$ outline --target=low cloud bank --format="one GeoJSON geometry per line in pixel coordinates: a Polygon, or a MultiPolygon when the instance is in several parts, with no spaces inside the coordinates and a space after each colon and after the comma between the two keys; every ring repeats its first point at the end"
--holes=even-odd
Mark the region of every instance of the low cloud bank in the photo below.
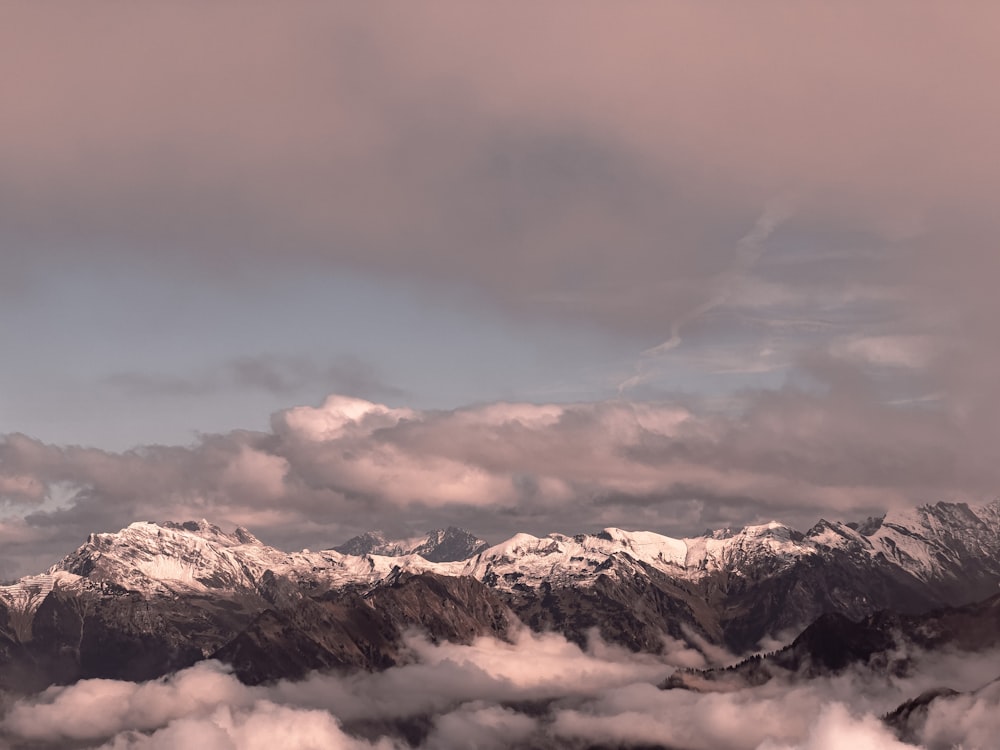
{"type": "MultiPolygon", "coordinates": [[[[223,664],[207,661],[160,680],[140,684],[92,679],[66,687],[56,687],[10,706],[0,724],[5,739],[14,745],[29,741],[33,747],[61,747],[71,744],[115,750],[197,747],[206,750],[294,748],[357,748],[443,750],[454,748],[586,748],[595,744],[622,747],[656,744],[692,750],[895,750],[915,746],[901,742],[876,717],[924,690],[944,684],[959,690],[976,690],[1000,674],[1000,654],[911,653],[917,676],[897,679],[858,671],[794,684],[776,679],[762,686],[722,694],[659,689],[655,686],[691,654],[680,653],[680,660],[628,652],[593,639],[585,650],[556,635],[522,631],[511,644],[483,637],[470,645],[432,644],[416,633],[408,637],[411,662],[379,673],[315,674],[303,681],[253,687],[241,685],[223,664]]],[[[919,739],[928,750],[960,745],[967,750],[992,747],[1000,689],[992,687],[933,704],[919,739]]]]}

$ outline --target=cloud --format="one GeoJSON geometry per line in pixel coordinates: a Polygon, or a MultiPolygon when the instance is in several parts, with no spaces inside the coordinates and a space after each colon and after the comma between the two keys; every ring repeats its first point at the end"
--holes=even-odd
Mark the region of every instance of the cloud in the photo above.
{"type": "Polygon", "coordinates": [[[501,703],[521,701],[545,701],[570,696],[586,696],[608,687],[627,684],[637,679],[656,683],[672,673],[672,659],[646,654],[634,654],[622,648],[606,644],[593,634],[585,651],[556,633],[533,633],[526,628],[516,633],[512,644],[482,637],[470,645],[431,644],[416,634],[407,639],[415,662],[373,674],[359,673],[333,681],[320,674],[300,683],[281,683],[272,695],[282,702],[319,707],[335,707],[336,714],[347,723],[376,719],[402,719],[416,716],[441,714],[470,701],[501,703]],[[421,690],[413,690],[412,685],[421,685],[421,690]]]}
{"type": "MultiPolygon", "coordinates": [[[[672,670],[664,661],[648,655],[636,655],[596,640],[586,652],[556,634],[534,634],[524,629],[509,643],[482,638],[468,646],[432,645],[417,634],[408,639],[414,662],[382,672],[338,676],[317,674],[300,683],[283,682],[270,687],[244,687],[218,662],[204,662],[160,680],[138,684],[105,680],[85,680],[68,687],[51,687],[39,696],[18,702],[4,715],[2,727],[9,737],[42,742],[110,740],[108,746],[118,748],[176,747],[182,738],[204,737],[219,747],[265,747],[264,738],[274,746],[277,731],[290,731],[281,747],[369,747],[344,735],[341,726],[360,726],[424,716],[438,717],[427,740],[427,747],[459,747],[458,737],[476,738],[480,747],[502,747],[535,731],[535,720],[497,704],[509,701],[545,701],[564,696],[586,695],[638,679],[658,681],[672,670]],[[255,746],[244,743],[255,731],[261,735],[255,746]]],[[[397,744],[384,740],[373,744],[386,748],[397,744]]]]}
{"type": "Polygon", "coordinates": [[[793,745],[777,744],[769,740],[762,743],[758,750],[838,750],[845,747],[857,748],[859,750],[905,750],[914,746],[901,742],[873,716],[867,715],[860,718],[851,715],[842,704],[836,703],[825,707],[805,741],[793,745]]]}
{"type": "Polygon", "coordinates": [[[109,680],[84,680],[71,687],[53,687],[44,692],[35,700],[15,705],[3,720],[5,728],[17,735],[28,739],[49,740],[63,739],[84,740],[103,739],[126,729],[149,730],[161,727],[181,717],[209,712],[222,704],[236,708],[252,706],[255,694],[253,689],[242,687],[219,663],[207,662],[160,681],[136,684],[109,680]]]}
{"type": "MultiPolygon", "coordinates": [[[[998,57],[986,30],[998,21],[992,6],[914,10],[899,1],[873,7],[767,3],[725,10],[694,5],[609,9],[598,3],[556,3],[546,8],[480,7],[441,1],[434,12],[324,8],[300,2],[284,9],[180,6],[119,12],[106,4],[71,18],[25,6],[0,42],[5,92],[17,105],[5,128],[9,144],[2,161],[6,237],[2,279],[11,291],[31,289],[39,271],[75,256],[195,280],[234,285],[286,272],[292,261],[311,271],[361,270],[433,285],[458,285],[514,314],[583,318],[656,344],[673,323],[718,304],[734,247],[774,240],[785,228],[805,233],[791,253],[808,257],[837,234],[852,246],[884,255],[903,242],[936,265],[977,252],[955,234],[970,214],[997,237],[989,200],[1000,175],[984,154],[997,150],[998,115],[988,74],[998,57]],[[779,225],[781,195],[795,195],[795,221],[779,225]],[[947,65],[926,51],[947,49],[947,65]]],[[[852,282],[864,281],[871,264],[852,262],[852,282]]],[[[779,287],[795,286],[793,278],[774,276],[779,287]]],[[[828,279],[824,290],[846,286],[828,279]]]]}
{"type": "MultiPolygon", "coordinates": [[[[725,10],[692,3],[610,9],[597,2],[485,8],[441,0],[434,11],[330,8],[295,3],[279,10],[222,3],[122,10],[106,3],[69,16],[26,4],[0,32],[0,87],[11,100],[0,164],[0,283],[7,301],[39,291],[56,270],[107,269],[177,288],[235,289],[273,305],[270,283],[360,273],[430,297],[451,294],[460,309],[488,308],[523,326],[556,320],[667,354],[621,365],[607,388],[632,378],[627,395],[665,401],[641,406],[618,402],[540,405],[541,418],[527,419],[524,405],[500,404],[411,413],[392,424],[347,420],[337,438],[305,434],[295,420],[328,420],[331,406],[279,413],[270,432],[205,435],[196,445],[110,453],[7,437],[0,451],[0,493],[10,507],[42,503],[28,518],[11,514],[0,529],[13,555],[55,554],[96,528],[112,528],[144,516],[193,514],[252,525],[273,542],[326,546],[371,525],[465,523],[484,535],[563,528],[570,508],[575,526],[643,525],[677,533],[780,516],[794,524],[944,498],[978,499],[995,493],[1000,359],[995,344],[998,221],[992,199],[1000,187],[1000,169],[983,155],[998,151],[997,46],[987,32],[999,22],[994,6],[926,7],[763,3],[725,10]],[[713,379],[769,375],[763,393],[728,393],[722,405],[700,410],[713,379]],[[641,411],[668,421],[683,411],[692,415],[666,435],[641,423],[641,411]],[[79,493],[68,505],[42,496],[57,481],[79,493]],[[233,479],[242,466],[265,477],[258,492],[233,479]]],[[[398,407],[403,395],[362,362],[310,353],[251,357],[165,374],[125,369],[104,381],[134,400],[164,393],[191,399],[232,389],[284,395],[293,403],[306,386],[398,407]]]]}
{"type": "Polygon", "coordinates": [[[834,341],[831,348],[834,355],[861,362],[886,367],[925,368],[930,362],[934,348],[932,342],[923,337],[891,335],[879,336],[855,336],[834,341]]]}
{"type": "Polygon", "coordinates": [[[243,686],[216,662],[205,662],[159,681],[137,684],[107,680],[86,680],[68,688],[50,688],[36,699],[16,703],[4,718],[3,727],[9,736],[41,743],[82,742],[108,740],[104,747],[146,749],[198,746],[222,750],[271,747],[306,748],[382,748],[387,750],[397,745],[387,742],[368,743],[345,735],[336,719],[326,711],[279,705],[267,699],[265,690],[243,686]]]}
{"type": "Polygon", "coordinates": [[[845,520],[941,499],[977,501],[989,498],[1000,480],[986,442],[969,445],[963,422],[941,407],[919,403],[885,403],[877,383],[844,361],[829,357],[809,364],[813,380],[779,390],[749,393],[725,410],[692,410],[675,401],[642,402],[614,401],[556,404],[490,403],[449,410],[418,410],[334,395],[317,407],[299,406],[274,414],[269,432],[238,431],[205,435],[190,446],[148,446],[119,453],[75,446],[55,446],[13,433],[0,440],[0,489],[11,513],[0,525],[0,539],[10,560],[23,555],[22,565],[67,553],[92,531],[116,530],[135,520],[202,518],[248,526],[273,545],[325,548],[368,528],[396,524],[396,531],[410,533],[460,522],[486,538],[498,539],[520,531],[573,533],[607,526],[644,527],[677,535],[777,518],[804,528],[823,515],[845,520]]]}
{"type": "Polygon", "coordinates": [[[737,286],[746,280],[746,277],[763,253],[762,243],[791,215],[791,209],[786,201],[772,201],[747,233],[740,238],[736,245],[736,256],[731,265],[718,274],[712,282],[713,292],[709,298],[671,323],[670,338],[666,341],[643,352],[644,356],[661,356],[680,345],[682,328],[697,318],[726,303],[733,294],[737,286]]]}
{"type": "Polygon", "coordinates": [[[956,747],[971,748],[987,748],[994,742],[1000,727],[996,711],[1000,703],[1000,689],[995,681],[975,693],[934,700],[929,707],[927,717],[920,730],[921,739],[931,749],[956,747]]]}
{"type": "Polygon", "coordinates": [[[40,501],[45,496],[45,487],[36,477],[15,475],[0,476],[0,498],[8,498],[16,502],[33,501],[40,501]]]}
{"type": "MultiPolygon", "coordinates": [[[[0,722],[1,738],[44,746],[74,743],[105,743],[102,747],[134,750],[186,746],[216,748],[297,747],[447,750],[452,748],[587,747],[599,743],[620,747],[662,745],[697,750],[835,750],[850,738],[852,746],[870,750],[900,750],[907,747],[874,717],[944,679],[963,690],[977,687],[981,674],[1000,665],[1000,654],[912,653],[913,676],[901,678],[855,670],[837,677],[795,682],[775,679],[765,685],[726,693],[700,693],[655,687],[673,668],[660,657],[632,654],[594,639],[584,650],[559,636],[521,631],[511,644],[482,637],[470,645],[432,644],[416,633],[409,636],[410,662],[378,673],[313,674],[303,681],[252,687],[242,685],[220,663],[204,662],[160,680],[139,684],[95,679],[49,689],[36,697],[19,699],[7,708],[0,722]]],[[[959,742],[970,748],[990,748],[995,727],[996,689],[933,703],[920,746],[933,750],[959,742]]]]}
{"type": "Polygon", "coordinates": [[[423,745],[430,750],[463,747],[475,748],[479,750],[499,750],[519,746],[538,732],[538,723],[536,719],[511,709],[480,703],[469,703],[439,718],[423,745]]]}
{"type": "Polygon", "coordinates": [[[150,735],[135,733],[117,737],[103,746],[104,750],[167,750],[171,748],[196,746],[210,750],[267,750],[278,747],[300,750],[391,750],[402,745],[387,741],[371,743],[347,736],[330,713],[289,708],[262,701],[248,709],[233,711],[228,706],[221,706],[205,717],[179,719],[150,735]]]}

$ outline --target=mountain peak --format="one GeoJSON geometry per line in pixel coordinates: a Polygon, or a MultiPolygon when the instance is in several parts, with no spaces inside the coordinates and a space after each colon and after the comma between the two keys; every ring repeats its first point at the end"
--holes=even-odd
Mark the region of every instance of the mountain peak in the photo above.
{"type": "Polygon", "coordinates": [[[162,529],[192,535],[226,546],[232,546],[244,544],[262,544],[250,531],[243,527],[238,527],[231,533],[224,532],[221,527],[204,519],[196,521],[191,520],[179,522],[174,521],[152,522],[137,522],[130,524],[127,528],[138,532],[159,533],[162,529]]]}
{"type": "Polygon", "coordinates": [[[454,526],[449,526],[444,529],[435,530],[428,533],[426,543],[414,548],[413,552],[432,562],[447,562],[463,560],[467,559],[489,547],[489,543],[464,529],[454,526]]]}
{"type": "Polygon", "coordinates": [[[262,567],[268,567],[287,554],[265,546],[249,531],[239,527],[232,533],[226,533],[218,526],[204,519],[197,521],[135,522],[117,532],[91,534],[83,545],[50,568],[48,573],[63,571],[96,581],[112,581],[140,591],[187,589],[241,588],[254,585],[246,579],[246,560],[260,561],[262,567]]]}

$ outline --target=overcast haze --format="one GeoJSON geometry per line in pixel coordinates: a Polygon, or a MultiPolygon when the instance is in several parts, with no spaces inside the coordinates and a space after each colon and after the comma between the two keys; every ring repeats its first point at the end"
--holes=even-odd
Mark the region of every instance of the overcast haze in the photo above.
{"type": "Polygon", "coordinates": [[[250,527],[265,541],[287,547],[329,546],[370,527],[410,533],[454,522],[494,541],[517,530],[578,532],[613,525],[681,534],[775,518],[803,527],[824,516],[847,520],[928,501],[991,501],[999,489],[1000,357],[997,342],[1000,216],[999,8],[989,3],[451,3],[335,5],[320,3],[9,4],[0,23],[0,495],[0,578],[46,566],[96,532],[139,520],[197,517],[250,527]]]}

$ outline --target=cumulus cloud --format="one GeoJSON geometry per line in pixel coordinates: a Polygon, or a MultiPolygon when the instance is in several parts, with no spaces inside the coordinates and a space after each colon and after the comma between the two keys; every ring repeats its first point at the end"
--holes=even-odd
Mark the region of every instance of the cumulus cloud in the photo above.
{"type": "Polygon", "coordinates": [[[265,689],[244,687],[216,662],[206,662],[156,682],[137,684],[104,680],[87,680],[67,688],[50,688],[36,699],[15,704],[2,721],[7,736],[53,746],[69,742],[97,742],[110,749],[149,749],[194,746],[218,749],[291,747],[295,748],[392,748],[393,742],[370,743],[347,736],[329,711],[281,705],[268,700],[265,689]]]}
{"type": "Polygon", "coordinates": [[[15,433],[0,440],[0,494],[12,512],[0,525],[7,557],[66,554],[92,531],[115,530],[135,520],[198,518],[248,526],[272,544],[326,548],[362,530],[397,523],[396,531],[410,533],[458,522],[494,540],[521,531],[574,533],[610,525],[683,535],[714,527],[779,519],[806,528],[823,515],[845,520],[938,499],[987,499],[1000,480],[986,443],[970,449],[962,440],[962,426],[941,409],[909,404],[895,406],[880,401],[874,385],[845,373],[818,372],[814,384],[749,394],[726,411],[692,410],[672,401],[550,404],[494,403],[440,411],[394,407],[345,396],[331,396],[320,407],[295,407],[273,415],[271,431],[205,435],[191,446],[149,446],[119,453],[81,447],[50,445],[15,433]]]}
{"type": "Polygon", "coordinates": [[[102,746],[102,750],[165,750],[182,747],[197,747],[209,750],[271,750],[277,746],[293,750],[392,750],[400,746],[388,740],[371,743],[351,737],[343,732],[335,719],[327,712],[296,709],[261,701],[246,709],[234,711],[227,706],[220,706],[206,717],[183,717],[150,734],[129,733],[119,736],[102,746]]]}
{"type": "MultiPolygon", "coordinates": [[[[898,750],[914,746],[900,742],[876,717],[944,679],[960,690],[976,689],[981,675],[1000,665],[1000,654],[909,654],[916,668],[912,677],[889,677],[858,669],[836,677],[794,682],[777,679],[758,687],[716,694],[656,688],[673,667],[662,657],[632,654],[594,640],[584,650],[556,635],[521,631],[511,644],[482,637],[470,645],[432,644],[416,633],[408,636],[411,662],[378,673],[314,674],[302,681],[252,687],[241,684],[218,662],[204,662],[160,680],[142,684],[90,679],[71,686],[55,687],[9,706],[0,722],[0,738],[46,747],[74,743],[118,750],[193,746],[222,749],[267,747],[449,750],[453,748],[587,748],[595,743],[621,747],[659,745],[696,750],[840,750],[846,744],[866,750],[898,750]]],[[[930,750],[961,744],[969,748],[991,748],[997,696],[993,687],[933,704],[919,739],[930,750]]]]}
{"type": "Polygon", "coordinates": [[[616,646],[605,644],[595,635],[585,650],[554,633],[537,634],[523,628],[510,643],[482,637],[469,646],[451,644],[430,644],[418,635],[407,640],[415,662],[373,674],[356,674],[331,682],[327,676],[317,675],[301,683],[282,683],[273,689],[282,702],[319,707],[335,707],[336,715],[348,722],[378,719],[397,719],[425,715],[437,715],[470,701],[498,703],[522,701],[548,701],[564,697],[593,695],[595,691],[640,680],[655,682],[663,679],[673,671],[673,659],[645,654],[634,654],[616,646]]]}
{"type": "MultiPolygon", "coordinates": [[[[381,672],[339,676],[317,674],[299,683],[282,682],[270,687],[244,687],[218,662],[203,662],[164,679],[140,684],[103,680],[86,680],[69,687],[52,687],[35,698],[16,703],[3,718],[2,728],[12,737],[40,742],[107,741],[110,748],[176,747],[183,738],[204,737],[211,747],[291,747],[369,747],[344,735],[341,726],[380,726],[414,717],[438,717],[427,738],[426,747],[508,747],[513,739],[535,733],[537,721],[500,703],[543,701],[587,695],[637,680],[660,681],[673,669],[664,660],[648,655],[633,654],[595,639],[586,651],[554,634],[537,634],[524,630],[510,643],[483,638],[466,647],[453,644],[433,645],[417,634],[408,638],[413,662],[381,672]],[[271,744],[244,744],[256,731],[271,744]]],[[[383,739],[376,747],[396,746],[383,739]]]]}
{"type": "Polygon", "coordinates": [[[46,740],[66,739],[89,740],[106,738],[126,728],[143,731],[158,728],[182,717],[210,712],[222,704],[238,708],[252,706],[255,690],[240,685],[219,663],[207,662],[160,681],[136,684],[111,680],[84,680],[69,688],[51,687],[33,701],[15,705],[4,719],[4,726],[16,735],[29,739],[46,740]]]}

